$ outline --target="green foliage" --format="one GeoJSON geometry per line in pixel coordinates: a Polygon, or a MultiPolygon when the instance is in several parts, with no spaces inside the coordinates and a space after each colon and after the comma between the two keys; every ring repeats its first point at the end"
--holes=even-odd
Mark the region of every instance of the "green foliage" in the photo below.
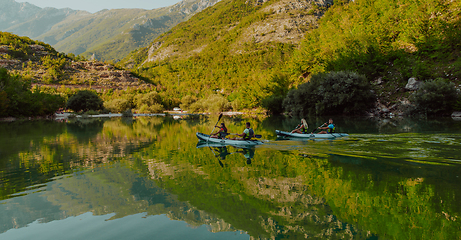
{"type": "Polygon", "coordinates": [[[212,95],[200,100],[190,105],[189,110],[192,112],[207,112],[216,113],[224,111],[231,109],[231,105],[228,100],[224,97],[220,95],[212,95]]]}
{"type": "MultiPolygon", "coordinates": [[[[172,30],[156,39],[155,43],[162,43],[159,47],[159,52],[169,49],[173,51],[169,58],[149,62],[145,62],[148,52],[146,47],[134,53],[128,58],[122,61],[122,65],[131,67],[139,75],[152,80],[154,84],[163,87],[165,96],[176,96],[170,100],[183,99],[180,104],[186,104],[180,108],[187,109],[192,103],[192,98],[200,98],[218,93],[222,95],[232,102],[234,110],[259,107],[262,99],[275,94],[270,92],[272,76],[283,71],[284,64],[290,57],[295,48],[294,44],[273,41],[261,43],[249,42],[243,34],[253,23],[272,17],[274,13],[264,9],[264,5],[249,3],[243,0],[223,1],[197,14],[189,20],[178,25],[172,30]],[[191,98],[187,100],[183,98],[188,94],[191,98]]],[[[167,109],[169,105],[175,107],[179,105],[167,104],[163,97],[163,104],[167,109]]],[[[284,84],[285,89],[289,84],[284,84]]],[[[273,3],[269,2],[265,5],[273,3]]]]}
{"type": "Polygon", "coordinates": [[[54,48],[49,45],[39,41],[32,40],[27,37],[20,37],[14,34],[6,32],[0,32],[0,46],[3,45],[9,46],[8,55],[16,59],[28,60],[30,58],[35,58],[29,45],[40,45],[45,47],[45,51],[55,56],[58,54],[54,48]]]}
{"type": "Polygon", "coordinates": [[[161,97],[157,92],[153,91],[145,94],[140,94],[136,95],[134,99],[136,108],[139,108],[144,105],[148,106],[152,106],[156,104],[160,104],[161,106],[162,101],[161,97]]]}
{"type": "Polygon", "coordinates": [[[110,100],[104,102],[104,108],[114,113],[120,113],[126,110],[131,108],[132,106],[131,102],[127,99],[121,98],[118,98],[110,100]]]}
{"type": "Polygon", "coordinates": [[[283,107],[282,103],[288,91],[289,81],[288,76],[280,73],[276,73],[271,76],[267,81],[260,82],[261,89],[265,95],[261,101],[261,105],[271,113],[274,114],[279,114],[283,113],[283,107]]]}
{"type": "Polygon", "coordinates": [[[412,101],[415,105],[415,111],[418,113],[423,113],[429,115],[439,115],[437,114],[447,115],[451,114],[460,98],[459,94],[454,85],[454,84],[444,79],[438,78],[440,79],[431,80],[424,83],[421,87],[412,97],[412,101]]]}
{"type": "Polygon", "coordinates": [[[271,113],[274,114],[281,114],[284,112],[283,105],[283,101],[285,97],[286,96],[278,95],[272,95],[262,100],[262,104],[261,105],[271,113]]]}
{"type": "Polygon", "coordinates": [[[13,116],[17,117],[26,116],[41,116],[54,114],[55,111],[64,106],[64,97],[57,95],[48,93],[39,89],[35,89],[31,92],[31,85],[30,81],[24,80],[18,75],[10,75],[6,69],[0,67],[0,116],[13,116]]]}
{"type": "Polygon", "coordinates": [[[181,100],[180,108],[185,110],[189,109],[190,105],[191,105],[197,101],[197,98],[193,96],[189,95],[185,95],[187,96],[184,96],[181,100]]]}
{"type": "Polygon", "coordinates": [[[122,117],[133,117],[133,113],[132,113],[131,109],[128,109],[122,112],[122,117]]]}
{"type": "Polygon", "coordinates": [[[55,82],[59,80],[64,74],[64,68],[67,64],[67,60],[63,57],[62,56],[57,58],[47,55],[49,56],[46,56],[41,59],[42,63],[42,66],[46,68],[46,73],[43,77],[44,82],[48,84],[54,83],[55,82]]]}
{"type": "Polygon", "coordinates": [[[437,60],[443,61],[450,57],[453,53],[461,49],[460,41],[461,37],[458,1],[431,0],[427,1],[410,1],[403,3],[397,0],[379,0],[375,1],[357,0],[346,4],[336,4],[328,10],[323,17],[319,27],[308,34],[290,62],[290,70],[294,78],[306,73],[315,73],[329,71],[349,70],[364,74],[371,79],[397,71],[404,76],[397,75],[396,79],[402,81],[408,79],[410,73],[421,79],[429,79],[441,74],[437,67],[426,62],[437,60]]]}
{"type": "Polygon", "coordinates": [[[163,105],[159,104],[160,103],[156,103],[152,105],[150,105],[144,104],[140,107],[138,111],[141,113],[162,113],[164,109],[163,105]]]}
{"type": "Polygon", "coordinates": [[[309,115],[344,114],[358,114],[367,110],[373,106],[375,102],[375,98],[371,90],[371,86],[365,76],[351,72],[342,71],[338,72],[322,73],[313,76],[309,82],[299,85],[297,89],[293,89],[289,91],[286,97],[283,101],[283,106],[286,111],[299,116],[309,115]]]}
{"type": "Polygon", "coordinates": [[[92,110],[88,110],[90,111],[86,111],[85,114],[88,115],[97,115],[100,113],[98,111],[92,110]]]}
{"type": "Polygon", "coordinates": [[[6,92],[2,90],[1,92],[0,90],[0,116],[7,112],[8,107],[9,105],[9,101],[8,96],[6,92]]]}
{"type": "Polygon", "coordinates": [[[71,97],[69,99],[67,102],[67,108],[72,110],[76,112],[82,111],[95,110],[99,110],[103,108],[103,101],[95,92],[88,90],[81,90],[71,97]]]}

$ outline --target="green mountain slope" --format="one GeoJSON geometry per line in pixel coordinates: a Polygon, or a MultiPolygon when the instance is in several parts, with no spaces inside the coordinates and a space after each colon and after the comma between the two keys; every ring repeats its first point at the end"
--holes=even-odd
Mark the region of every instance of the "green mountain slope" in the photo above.
{"type": "Polygon", "coordinates": [[[182,98],[188,95],[201,98],[217,92],[227,98],[235,109],[263,106],[280,105],[288,89],[309,80],[311,75],[321,72],[347,70],[366,75],[370,82],[377,80],[374,89],[380,102],[388,106],[400,101],[406,101],[410,94],[405,88],[408,79],[413,76],[422,81],[442,77],[459,84],[461,73],[458,69],[461,65],[460,55],[461,30],[459,1],[433,0],[423,2],[415,1],[380,0],[371,2],[364,0],[331,2],[317,1],[290,1],[278,0],[264,1],[224,0],[196,15],[186,22],[180,24],[158,38],[150,46],[133,53],[122,61],[120,65],[132,68],[140,74],[167,88],[172,94],[182,98]]]}
{"type": "Polygon", "coordinates": [[[304,1],[293,2],[286,0],[274,0],[265,2],[238,0],[233,1],[225,0],[197,14],[186,22],[180,24],[158,38],[149,48],[145,48],[133,53],[121,62],[122,66],[134,67],[138,73],[152,79],[156,83],[166,87],[173,94],[179,94],[179,98],[188,95],[193,95],[201,97],[218,92],[222,94],[232,101],[234,109],[254,107],[267,96],[275,92],[283,93],[288,88],[283,71],[283,66],[308,29],[315,28],[317,20],[330,5],[328,2],[304,1]]]}

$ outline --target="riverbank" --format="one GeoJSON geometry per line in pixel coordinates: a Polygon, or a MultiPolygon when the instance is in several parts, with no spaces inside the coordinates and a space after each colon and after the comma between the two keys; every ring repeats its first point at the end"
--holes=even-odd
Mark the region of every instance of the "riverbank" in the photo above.
{"type": "MultiPolygon", "coordinates": [[[[121,113],[98,114],[96,115],[76,115],[73,113],[63,113],[59,114],[55,114],[54,116],[38,117],[15,118],[13,117],[0,118],[0,122],[10,122],[20,120],[35,120],[42,119],[57,120],[59,121],[68,119],[70,116],[74,116],[78,118],[105,118],[118,117],[122,117],[121,113]]],[[[186,111],[180,112],[182,111],[166,111],[163,113],[137,113],[133,114],[133,117],[149,117],[160,116],[164,117],[168,115],[176,119],[180,119],[187,116],[194,115],[210,115],[210,113],[199,113],[193,114],[186,111]]],[[[456,121],[461,121],[461,112],[454,112],[451,114],[451,118],[456,121]]],[[[240,112],[222,112],[223,115],[230,116],[244,115],[248,113],[240,112]]],[[[392,114],[390,118],[394,117],[392,114]]],[[[403,117],[401,116],[394,116],[397,117],[403,117]]]]}

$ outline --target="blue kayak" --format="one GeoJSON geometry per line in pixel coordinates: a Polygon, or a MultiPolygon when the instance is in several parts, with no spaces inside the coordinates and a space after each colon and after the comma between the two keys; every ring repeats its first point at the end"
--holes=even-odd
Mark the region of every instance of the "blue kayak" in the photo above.
{"type": "Polygon", "coordinates": [[[277,130],[276,131],[277,136],[281,137],[296,138],[306,138],[312,139],[316,138],[327,139],[331,139],[341,137],[350,136],[346,133],[333,133],[319,134],[305,133],[307,134],[294,133],[277,130]]]}
{"type": "Polygon", "coordinates": [[[224,145],[244,146],[252,146],[259,145],[263,144],[263,142],[258,140],[234,140],[223,138],[224,139],[215,138],[211,138],[210,135],[205,134],[197,132],[196,135],[199,140],[208,142],[221,144],[224,145]]]}

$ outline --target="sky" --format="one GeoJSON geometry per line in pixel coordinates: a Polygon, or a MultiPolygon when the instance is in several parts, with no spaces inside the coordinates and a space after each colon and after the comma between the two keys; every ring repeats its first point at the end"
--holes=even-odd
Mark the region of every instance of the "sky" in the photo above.
{"type": "Polygon", "coordinates": [[[92,13],[105,9],[132,8],[152,9],[164,7],[174,5],[182,0],[16,0],[16,2],[27,2],[42,8],[46,7],[63,8],[70,8],[74,10],[85,10],[92,13]]]}

